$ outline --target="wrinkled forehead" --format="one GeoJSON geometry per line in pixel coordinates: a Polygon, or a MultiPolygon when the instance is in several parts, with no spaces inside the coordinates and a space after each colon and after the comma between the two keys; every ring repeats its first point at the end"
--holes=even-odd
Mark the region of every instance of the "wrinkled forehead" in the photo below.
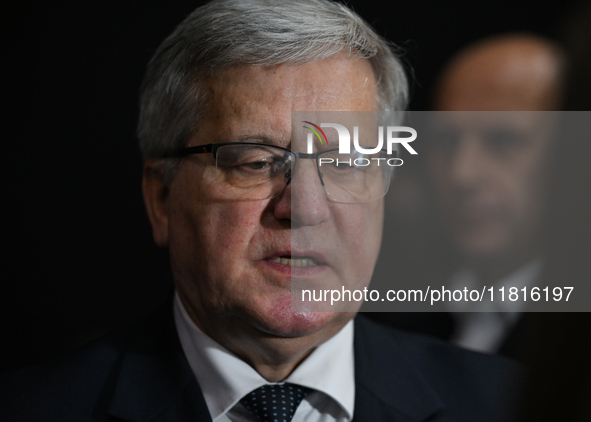
{"type": "Polygon", "coordinates": [[[292,111],[327,110],[375,110],[377,106],[377,94],[376,83],[371,67],[367,61],[362,59],[350,59],[343,56],[336,56],[328,59],[317,60],[304,65],[290,65],[286,64],[272,67],[250,66],[242,65],[228,68],[209,78],[204,87],[206,114],[201,118],[192,143],[198,144],[238,140],[242,138],[260,135],[273,139],[275,143],[286,146],[290,143],[292,111]]]}

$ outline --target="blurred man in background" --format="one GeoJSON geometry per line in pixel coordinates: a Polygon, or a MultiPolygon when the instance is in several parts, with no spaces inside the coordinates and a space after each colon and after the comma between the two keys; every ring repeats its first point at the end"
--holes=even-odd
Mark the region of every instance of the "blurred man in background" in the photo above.
{"type": "MultiPolygon", "coordinates": [[[[427,166],[444,226],[460,256],[461,266],[445,284],[452,288],[493,286],[497,289],[504,286],[533,287],[542,267],[541,250],[541,228],[546,192],[546,178],[552,137],[549,113],[535,113],[559,109],[561,100],[562,57],[559,48],[549,41],[532,35],[514,34],[490,38],[472,45],[454,57],[445,69],[439,81],[434,102],[436,110],[443,112],[443,135],[435,138],[428,152],[427,166]]],[[[453,323],[449,339],[456,344],[471,349],[517,357],[520,353],[524,322],[523,313],[526,303],[496,300],[492,302],[447,302],[445,306],[453,323]]]]}

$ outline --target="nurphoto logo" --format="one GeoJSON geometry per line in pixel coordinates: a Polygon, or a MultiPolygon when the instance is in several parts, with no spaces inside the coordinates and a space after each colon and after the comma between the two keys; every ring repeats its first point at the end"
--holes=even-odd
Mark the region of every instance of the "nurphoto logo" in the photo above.
{"type": "MultiPolygon", "coordinates": [[[[307,125],[302,126],[311,131],[307,136],[307,154],[313,154],[314,134],[322,145],[328,145],[328,139],[322,128],[332,128],[336,130],[339,138],[339,154],[351,154],[351,138],[349,130],[343,125],[335,123],[322,123],[318,125],[308,121],[301,121],[307,125]]],[[[409,144],[418,138],[416,130],[410,127],[402,126],[387,126],[386,131],[386,146],[387,154],[391,156],[394,144],[401,144],[411,155],[417,155],[417,152],[409,144]],[[410,137],[396,137],[394,134],[402,133],[410,133],[410,137]]],[[[378,143],[376,147],[372,148],[365,148],[360,145],[359,140],[359,126],[353,126],[353,144],[356,151],[360,154],[367,155],[378,154],[383,150],[384,142],[384,126],[378,126],[378,143]]],[[[371,158],[371,160],[377,160],[379,166],[381,160],[385,160],[389,166],[400,166],[404,162],[399,158],[391,158],[387,160],[384,158],[371,158]]],[[[355,159],[353,164],[357,166],[368,166],[371,162],[369,158],[365,157],[361,157],[355,159]]],[[[335,162],[333,158],[319,158],[319,165],[335,162]]]]}

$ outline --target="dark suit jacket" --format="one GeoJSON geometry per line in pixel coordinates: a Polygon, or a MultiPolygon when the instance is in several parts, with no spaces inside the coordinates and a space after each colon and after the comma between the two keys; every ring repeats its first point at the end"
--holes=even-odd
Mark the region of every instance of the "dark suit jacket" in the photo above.
{"type": "MultiPolygon", "coordinates": [[[[68,357],[52,363],[13,371],[0,377],[0,419],[6,421],[77,421],[211,421],[202,393],[184,355],[175,330],[171,309],[166,309],[139,326],[95,341],[68,357]]],[[[515,395],[514,366],[504,359],[460,350],[440,342],[386,328],[358,315],[356,320],[354,345],[356,386],[355,421],[479,421],[507,420],[500,409],[515,395]]]]}
{"type": "MultiPolygon", "coordinates": [[[[367,314],[371,319],[396,328],[406,331],[432,336],[444,341],[451,341],[453,337],[455,329],[455,322],[452,316],[449,312],[442,311],[438,312],[372,312],[367,314]]],[[[520,315],[515,325],[509,330],[495,354],[506,357],[519,362],[526,361],[529,346],[532,341],[532,329],[535,323],[537,313],[529,311],[520,315]]]]}

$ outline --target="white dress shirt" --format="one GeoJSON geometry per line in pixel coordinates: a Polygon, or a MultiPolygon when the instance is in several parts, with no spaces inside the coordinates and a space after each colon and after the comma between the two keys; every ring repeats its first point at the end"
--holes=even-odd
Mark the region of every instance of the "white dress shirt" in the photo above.
{"type": "MultiPolygon", "coordinates": [[[[276,384],[267,381],[252,367],[205,334],[195,325],[184,308],[176,292],[174,302],[174,315],[176,327],[184,353],[200,385],[204,398],[214,422],[252,422],[257,420],[238,400],[255,389],[266,384],[276,384]]],[[[353,416],[355,391],[353,341],[353,321],[349,321],[338,333],[314,350],[284,381],[304,386],[316,390],[309,393],[297,408],[292,422],[350,422],[353,416]]]]}
{"type": "MultiPolygon", "coordinates": [[[[458,327],[452,338],[451,342],[461,347],[482,352],[493,353],[497,352],[505,338],[518,321],[528,302],[522,300],[512,301],[508,299],[509,288],[516,287],[520,290],[525,286],[528,290],[536,285],[542,266],[541,259],[537,259],[521,267],[487,288],[494,287],[494,300],[490,301],[490,293],[487,293],[482,301],[474,302],[457,301],[445,302],[448,311],[453,313],[458,327]],[[503,287],[505,288],[505,300],[501,302],[501,294],[498,289],[503,287]]],[[[463,290],[463,288],[480,290],[482,286],[478,281],[474,273],[465,269],[455,274],[450,281],[450,288],[463,290]]]]}

